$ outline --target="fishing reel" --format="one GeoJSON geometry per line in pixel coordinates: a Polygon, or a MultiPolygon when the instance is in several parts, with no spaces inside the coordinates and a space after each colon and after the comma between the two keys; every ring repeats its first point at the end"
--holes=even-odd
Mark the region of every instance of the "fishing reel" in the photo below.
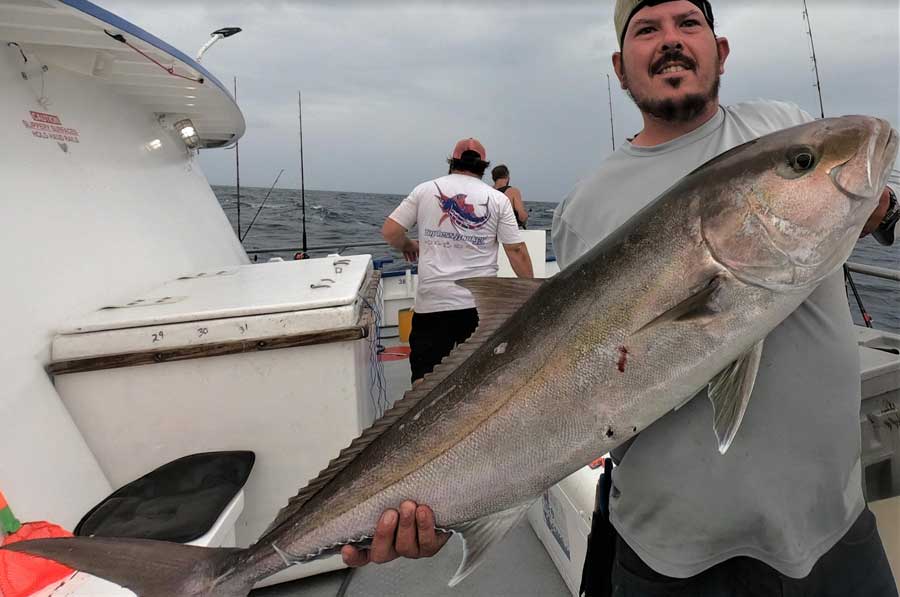
{"type": "Polygon", "coordinates": [[[889,187],[887,187],[889,195],[889,205],[886,213],[882,221],[879,226],[872,234],[876,241],[885,246],[889,246],[893,245],[895,237],[895,229],[897,224],[900,219],[900,208],[895,192],[889,187]]]}

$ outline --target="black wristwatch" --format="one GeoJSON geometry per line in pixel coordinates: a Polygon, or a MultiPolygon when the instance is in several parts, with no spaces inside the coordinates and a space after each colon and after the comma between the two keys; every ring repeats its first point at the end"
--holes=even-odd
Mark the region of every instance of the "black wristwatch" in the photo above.
{"type": "Polygon", "coordinates": [[[895,233],[895,228],[900,218],[900,206],[898,203],[897,197],[892,188],[887,187],[889,195],[889,205],[886,213],[878,228],[871,235],[881,244],[885,246],[890,246],[894,243],[895,233]]]}

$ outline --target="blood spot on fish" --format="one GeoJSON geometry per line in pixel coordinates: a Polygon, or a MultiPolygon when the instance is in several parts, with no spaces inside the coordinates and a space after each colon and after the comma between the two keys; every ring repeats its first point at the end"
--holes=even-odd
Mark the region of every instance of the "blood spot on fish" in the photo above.
{"type": "Polygon", "coordinates": [[[493,351],[495,355],[500,355],[505,353],[508,345],[509,344],[505,342],[500,344],[493,351]]]}
{"type": "Polygon", "coordinates": [[[619,358],[617,362],[617,367],[620,372],[624,372],[627,364],[628,354],[629,354],[628,350],[624,345],[618,348],[619,354],[619,358]]]}
{"type": "Polygon", "coordinates": [[[611,438],[614,436],[614,432],[612,428],[608,428],[605,434],[607,438],[611,438]]]}

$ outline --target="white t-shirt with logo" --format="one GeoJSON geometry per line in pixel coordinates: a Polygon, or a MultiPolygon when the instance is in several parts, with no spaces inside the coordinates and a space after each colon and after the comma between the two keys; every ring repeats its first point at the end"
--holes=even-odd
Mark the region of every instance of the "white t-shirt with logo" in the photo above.
{"type": "Polygon", "coordinates": [[[517,244],[522,240],[509,199],[476,177],[460,174],[449,175],[423,183],[416,187],[389,217],[408,230],[417,224],[419,245],[418,284],[415,306],[415,312],[425,313],[473,308],[475,304],[470,292],[455,284],[456,280],[473,277],[496,276],[499,244],[517,244]]]}

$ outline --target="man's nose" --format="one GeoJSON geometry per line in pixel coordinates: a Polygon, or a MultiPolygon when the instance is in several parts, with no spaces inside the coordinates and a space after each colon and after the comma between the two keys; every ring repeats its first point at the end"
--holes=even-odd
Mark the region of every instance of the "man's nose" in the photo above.
{"type": "Polygon", "coordinates": [[[683,47],[680,29],[678,27],[666,26],[663,30],[662,45],[661,49],[664,51],[678,50],[682,50],[683,47]]]}
{"type": "Polygon", "coordinates": [[[680,51],[684,49],[681,41],[676,38],[668,38],[664,39],[662,44],[661,49],[664,52],[676,50],[680,51]]]}

